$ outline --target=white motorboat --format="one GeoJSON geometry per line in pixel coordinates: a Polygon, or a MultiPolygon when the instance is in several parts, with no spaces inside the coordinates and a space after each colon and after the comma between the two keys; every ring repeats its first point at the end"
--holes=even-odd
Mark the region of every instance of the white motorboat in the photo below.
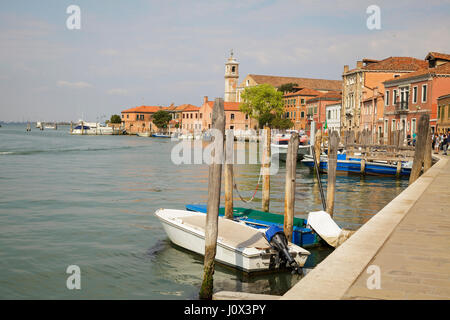
{"type": "Polygon", "coordinates": [[[77,126],[74,127],[71,133],[71,134],[78,135],[112,135],[113,133],[113,128],[111,127],[106,126],[100,123],[97,123],[80,121],[77,126]]]}
{"type": "Polygon", "coordinates": [[[150,132],[138,132],[136,135],[140,137],[150,137],[151,133],[150,135],[150,132]]]}
{"type": "MultiPolygon", "coordinates": [[[[236,268],[249,273],[252,272],[276,269],[282,266],[279,262],[280,253],[268,242],[262,229],[256,229],[232,220],[218,217],[218,233],[216,257],[216,261],[236,268]]],[[[166,209],[158,209],[155,214],[161,222],[170,240],[175,244],[183,248],[199,254],[204,255],[205,245],[205,234],[206,214],[198,212],[190,211],[166,209]]],[[[303,267],[310,253],[306,250],[298,246],[291,243],[286,243],[286,247],[291,257],[299,267],[303,267]]]]}
{"type": "MultiPolygon", "coordinates": [[[[286,156],[289,142],[291,135],[289,134],[276,134],[272,140],[271,147],[271,155],[278,156],[281,161],[286,161],[286,156]]],[[[302,160],[305,155],[311,155],[311,145],[309,145],[307,140],[307,136],[299,137],[300,141],[298,149],[298,161],[302,160]]]]}

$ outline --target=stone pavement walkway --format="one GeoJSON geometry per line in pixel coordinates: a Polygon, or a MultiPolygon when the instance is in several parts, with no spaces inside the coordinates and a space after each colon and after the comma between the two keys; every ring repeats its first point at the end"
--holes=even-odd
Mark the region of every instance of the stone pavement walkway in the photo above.
{"type": "Polygon", "coordinates": [[[437,163],[371,219],[350,238],[282,297],[282,299],[450,299],[450,156],[441,156],[441,160],[437,163]],[[369,289],[375,283],[379,284],[379,289],[375,288],[369,289]],[[376,278],[376,274],[372,270],[379,270],[380,277],[376,278]],[[380,281],[372,282],[375,278],[380,281]]]}

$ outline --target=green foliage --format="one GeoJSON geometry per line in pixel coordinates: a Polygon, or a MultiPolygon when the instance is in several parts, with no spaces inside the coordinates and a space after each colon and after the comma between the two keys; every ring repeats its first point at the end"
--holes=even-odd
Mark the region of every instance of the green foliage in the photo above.
{"type": "Polygon", "coordinates": [[[164,110],[160,110],[153,114],[152,121],[158,128],[167,128],[167,126],[172,117],[170,113],[164,110]]]}
{"type": "Polygon", "coordinates": [[[271,123],[271,128],[274,128],[284,130],[292,128],[294,125],[294,123],[289,119],[282,119],[281,117],[277,118],[279,117],[275,118],[274,118],[271,123]]]}
{"type": "Polygon", "coordinates": [[[241,96],[243,102],[240,106],[240,110],[248,115],[252,118],[258,121],[259,127],[262,128],[269,120],[273,119],[270,114],[280,118],[284,111],[283,100],[283,93],[276,90],[273,86],[266,84],[262,84],[257,86],[245,88],[241,96]]]}
{"type": "Polygon", "coordinates": [[[287,83],[278,87],[278,91],[285,93],[292,92],[296,91],[293,89],[298,86],[297,85],[296,83],[287,83]]]}
{"type": "Polygon", "coordinates": [[[112,115],[110,119],[110,123],[117,123],[115,124],[121,123],[121,119],[120,115],[115,114],[113,115],[112,115]]]}

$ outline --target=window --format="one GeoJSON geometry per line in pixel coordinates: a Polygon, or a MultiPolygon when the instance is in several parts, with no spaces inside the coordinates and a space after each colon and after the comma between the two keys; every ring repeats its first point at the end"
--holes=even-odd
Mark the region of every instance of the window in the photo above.
{"type": "Polygon", "coordinates": [[[303,98],[301,98],[301,104],[304,105],[305,103],[305,99],[303,98]]]}
{"type": "Polygon", "coordinates": [[[302,112],[301,110],[301,118],[304,118],[304,114],[305,115],[303,110],[302,112]]]}
{"type": "Polygon", "coordinates": [[[416,131],[416,118],[412,118],[411,121],[411,134],[414,134],[416,131]]]}
{"type": "Polygon", "coordinates": [[[129,118],[129,114],[127,114],[127,120],[129,118]]]}
{"type": "Polygon", "coordinates": [[[245,116],[245,120],[248,120],[249,117],[247,113],[245,116]]]}
{"type": "Polygon", "coordinates": [[[184,120],[185,118],[185,114],[183,112],[182,117],[184,120]]]}
{"type": "Polygon", "coordinates": [[[232,73],[235,73],[236,69],[236,67],[234,66],[232,66],[232,73]]]}
{"type": "Polygon", "coordinates": [[[193,119],[193,115],[194,114],[190,113],[190,118],[193,119]]]}
{"type": "Polygon", "coordinates": [[[391,130],[394,131],[396,130],[396,121],[394,118],[392,121],[392,125],[391,130]]]}
{"type": "Polygon", "coordinates": [[[393,104],[394,106],[397,102],[397,91],[395,88],[393,91],[393,104]]]}
{"type": "Polygon", "coordinates": [[[437,119],[441,118],[440,117],[441,111],[441,106],[438,106],[437,119]]]}
{"type": "Polygon", "coordinates": [[[230,119],[233,120],[235,119],[235,117],[233,113],[230,114],[230,119]]]}
{"type": "Polygon", "coordinates": [[[140,119],[143,120],[144,120],[144,115],[140,115],[140,119]]]}
{"type": "Polygon", "coordinates": [[[248,79],[246,82],[246,86],[249,86],[250,81],[248,79]]]}
{"type": "Polygon", "coordinates": [[[139,120],[139,115],[137,114],[136,116],[136,120],[139,120]]]}
{"type": "Polygon", "coordinates": [[[331,112],[332,111],[328,110],[328,119],[331,119],[331,112]]]}
{"type": "Polygon", "coordinates": [[[384,136],[387,137],[388,131],[388,122],[387,118],[384,122],[384,136]]]}
{"type": "Polygon", "coordinates": [[[198,115],[199,114],[195,113],[195,119],[199,118],[198,117],[198,115]]]}
{"type": "Polygon", "coordinates": [[[122,113],[122,118],[123,120],[124,116],[122,113]]]}
{"type": "Polygon", "coordinates": [[[388,90],[386,90],[385,95],[385,106],[388,106],[389,104],[389,97],[390,91],[388,90]]]}
{"type": "Polygon", "coordinates": [[[200,119],[202,119],[202,113],[200,113],[199,116],[200,119]]]}
{"type": "Polygon", "coordinates": [[[427,85],[425,84],[426,85],[422,85],[422,95],[421,102],[426,102],[427,100],[427,85]]]}
{"type": "Polygon", "coordinates": [[[418,87],[416,86],[414,87],[413,88],[413,92],[412,103],[417,103],[417,93],[418,87]]]}

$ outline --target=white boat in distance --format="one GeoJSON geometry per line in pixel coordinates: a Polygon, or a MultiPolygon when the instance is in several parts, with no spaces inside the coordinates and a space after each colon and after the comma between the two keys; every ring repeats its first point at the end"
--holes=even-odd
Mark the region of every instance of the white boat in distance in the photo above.
{"type": "Polygon", "coordinates": [[[142,137],[150,137],[151,133],[150,135],[150,132],[140,132],[136,133],[137,136],[142,137]]]}
{"type": "Polygon", "coordinates": [[[78,135],[112,135],[113,133],[113,128],[104,125],[99,123],[87,122],[82,121],[80,120],[78,124],[74,127],[71,133],[71,134],[78,135]],[[82,126],[81,124],[83,124],[83,128],[82,126]]]}
{"type": "MultiPolygon", "coordinates": [[[[289,141],[291,136],[288,132],[287,134],[278,134],[273,137],[271,145],[271,154],[278,157],[281,161],[286,161],[286,157],[289,141]]],[[[305,155],[311,155],[311,145],[308,144],[308,138],[305,134],[299,137],[300,141],[298,149],[298,161],[302,160],[305,155]]]]}
{"type": "MultiPolygon", "coordinates": [[[[248,273],[275,269],[279,267],[273,263],[278,254],[271,246],[266,239],[262,231],[232,220],[219,217],[218,226],[218,234],[216,256],[215,258],[217,262],[237,268],[248,273]]],[[[175,244],[181,247],[199,254],[204,255],[205,245],[205,232],[206,214],[198,212],[190,211],[166,209],[160,209],[154,212],[162,224],[170,240],[175,244]]],[[[299,267],[303,267],[310,253],[310,252],[289,242],[288,246],[289,252],[299,267]]]]}

